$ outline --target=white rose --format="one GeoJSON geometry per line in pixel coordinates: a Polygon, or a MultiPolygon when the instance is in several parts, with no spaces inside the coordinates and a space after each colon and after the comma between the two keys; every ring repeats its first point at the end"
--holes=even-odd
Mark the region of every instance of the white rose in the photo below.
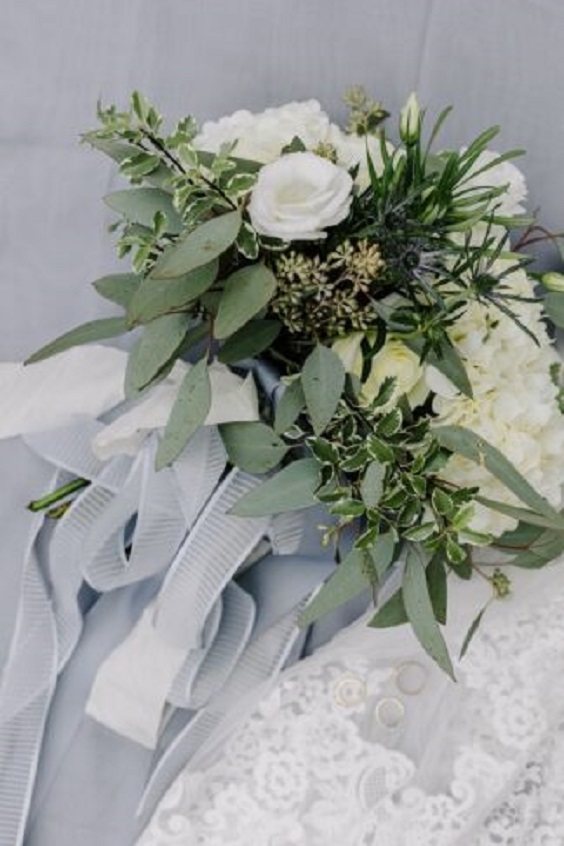
{"type": "Polygon", "coordinates": [[[234,155],[262,163],[270,163],[279,157],[283,148],[291,142],[295,136],[299,137],[307,148],[315,148],[319,143],[327,140],[330,125],[329,118],[315,99],[303,102],[292,102],[279,107],[266,109],[263,113],[252,113],[246,110],[240,110],[215,122],[205,122],[193,143],[197,149],[217,153],[222,145],[236,141],[234,155]]]}
{"type": "Polygon", "coordinates": [[[326,237],[325,228],[339,223],[347,217],[351,205],[352,179],[346,171],[327,160],[309,152],[289,153],[262,168],[251,196],[249,212],[254,229],[261,234],[287,241],[322,239],[326,237]]]}
{"type": "Polygon", "coordinates": [[[412,408],[423,403],[429,392],[424,379],[424,369],[420,363],[419,356],[410,350],[402,341],[391,339],[386,341],[384,345],[374,357],[369,375],[363,386],[362,394],[368,402],[373,401],[387,376],[396,378],[394,393],[390,405],[405,394],[412,408]]]}

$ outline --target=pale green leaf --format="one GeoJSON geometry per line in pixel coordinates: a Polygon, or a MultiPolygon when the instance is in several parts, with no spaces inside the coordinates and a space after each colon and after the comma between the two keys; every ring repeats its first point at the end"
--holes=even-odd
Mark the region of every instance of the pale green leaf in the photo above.
{"type": "Polygon", "coordinates": [[[160,370],[175,356],[185,337],[189,327],[186,315],[166,315],[155,320],[146,326],[141,336],[136,342],[129,354],[125,378],[125,392],[128,397],[134,396],[149,384],[160,370]]]}
{"type": "Polygon", "coordinates": [[[226,364],[233,364],[255,356],[267,349],[277,337],[281,329],[281,325],[275,320],[253,320],[227,339],[218,355],[218,360],[226,364]]]}
{"type": "Polygon", "coordinates": [[[92,284],[95,289],[101,296],[110,301],[127,308],[131,300],[138,288],[141,282],[141,277],[130,273],[116,274],[108,275],[96,280],[92,284]]]}
{"type": "Polygon", "coordinates": [[[518,552],[509,562],[514,566],[526,569],[536,569],[541,568],[561,555],[564,551],[564,535],[560,532],[556,532],[552,530],[548,529],[532,542],[529,547],[518,552]]]}
{"type": "Polygon", "coordinates": [[[95,320],[85,323],[60,336],[37,351],[26,360],[25,364],[31,364],[45,359],[76,346],[97,341],[110,339],[126,333],[128,328],[123,317],[112,317],[95,320]]]}
{"type": "Polygon", "coordinates": [[[407,623],[408,619],[401,589],[400,589],[383,605],[378,610],[368,625],[374,628],[388,628],[407,623]]]}
{"type": "Polygon", "coordinates": [[[273,273],[262,264],[255,264],[241,269],[233,274],[226,280],[223,293],[220,300],[214,327],[215,337],[221,340],[228,338],[240,329],[265,307],[275,294],[277,285],[276,279],[273,273]]]}
{"type": "Polygon", "coordinates": [[[151,277],[144,279],[129,304],[127,315],[128,325],[133,326],[150,322],[156,318],[171,312],[184,310],[210,288],[216,279],[218,268],[218,261],[213,261],[180,277],[169,280],[152,279],[151,277]]]}
{"type": "Polygon", "coordinates": [[[345,383],[346,374],[341,360],[337,354],[327,347],[318,345],[306,360],[302,372],[302,384],[307,407],[315,433],[321,434],[333,416],[337,408],[345,383]]]}
{"type": "Polygon", "coordinates": [[[211,405],[211,387],[207,362],[203,359],[191,368],[186,375],[181,385],[162,438],[157,449],[156,462],[157,471],[169,465],[179,456],[190,439],[205,421],[208,415],[211,405]]]}
{"type": "Polygon", "coordinates": [[[313,598],[300,617],[299,623],[301,627],[305,627],[338,608],[345,603],[357,596],[370,585],[364,564],[364,553],[354,548],[336,568],[328,580],[313,598]]]}
{"type": "Polygon", "coordinates": [[[532,511],[514,506],[495,500],[478,495],[474,498],[481,504],[493,510],[533,526],[556,529],[561,532],[564,531],[564,517],[556,512],[555,517],[547,517],[536,513],[532,511]]]}
{"type": "Polygon", "coordinates": [[[510,461],[498,450],[482,438],[473,432],[460,426],[441,426],[433,429],[434,435],[441,445],[445,448],[485,467],[524,503],[532,510],[546,517],[560,521],[559,515],[544,497],[540,495],[516,469],[510,461]]]}
{"type": "Polygon", "coordinates": [[[181,233],[183,227],[181,218],[174,207],[171,194],[158,188],[143,187],[113,192],[104,197],[105,203],[111,208],[132,223],[138,224],[151,229],[153,225],[153,220],[156,213],[161,212],[165,214],[167,221],[166,231],[173,234],[181,233]]]}
{"type": "Polygon", "coordinates": [[[231,511],[235,515],[245,517],[266,516],[311,507],[318,504],[315,493],[320,481],[320,469],[317,460],[310,458],[305,458],[293,462],[239,500],[231,511]]]}
{"type": "Polygon", "coordinates": [[[553,323],[560,328],[564,328],[564,293],[554,292],[550,292],[545,295],[543,303],[545,312],[553,323]]]}
{"type": "Polygon", "coordinates": [[[197,268],[207,264],[218,258],[234,243],[241,225],[241,214],[237,211],[233,211],[212,219],[202,224],[190,232],[165,251],[155,264],[150,275],[152,279],[173,279],[184,275],[197,268]]]}
{"type": "Polygon", "coordinates": [[[265,473],[274,468],[282,459],[287,452],[288,448],[276,433],[263,422],[247,422],[227,423],[220,426],[220,430],[231,464],[247,472],[260,474],[265,473]]]}
{"type": "Polygon", "coordinates": [[[373,545],[369,550],[369,554],[376,571],[379,580],[381,580],[389,568],[393,561],[396,544],[396,539],[393,532],[389,531],[378,536],[373,545]]]}
{"type": "Polygon", "coordinates": [[[305,398],[300,378],[295,378],[284,390],[275,410],[275,417],[274,428],[277,433],[282,434],[291,427],[305,407],[305,398]]]}
{"type": "Polygon", "coordinates": [[[424,557],[418,547],[412,546],[407,551],[405,569],[402,586],[402,594],[408,618],[417,637],[426,651],[449,676],[454,679],[454,672],[446,644],[436,619],[427,583],[424,557]]]}

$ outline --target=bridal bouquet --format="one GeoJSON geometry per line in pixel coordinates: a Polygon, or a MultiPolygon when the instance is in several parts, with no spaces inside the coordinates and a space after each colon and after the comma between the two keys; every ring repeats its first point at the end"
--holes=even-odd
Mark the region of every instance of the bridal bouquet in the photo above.
{"type": "MultiPolygon", "coordinates": [[[[110,454],[109,430],[125,450],[152,429],[162,429],[156,457],[157,469],[174,463],[201,427],[216,421],[231,465],[265,480],[236,503],[233,513],[244,519],[324,506],[328,524],[320,528],[323,544],[333,545],[337,567],[302,615],[304,626],[369,588],[378,607],[370,625],[380,627],[409,622],[427,652],[451,675],[453,666],[440,628],[446,619],[448,577],[488,579],[495,599],[510,591],[509,577],[488,547],[504,552],[503,561],[518,567],[538,568],[564,552],[564,519],[560,514],[564,476],[564,423],[561,410],[560,363],[549,334],[549,322],[564,322],[564,277],[529,273],[525,249],[543,231],[524,215],[525,179],[511,162],[520,150],[498,155],[489,149],[498,129],[488,129],[462,150],[437,150],[435,142],[449,110],[444,111],[429,132],[414,94],[400,113],[398,138],[387,136],[385,110],[358,88],[346,94],[351,116],[346,131],[331,123],[316,101],[289,104],[257,114],[242,111],[200,128],[190,116],[168,131],[154,107],[138,92],[132,96],[130,111],[99,107],[100,126],[84,139],[115,160],[131,186],[104,198],[119,217],[114,226],[119,256],[131,256],[132,272],[105,276],[93,284],[100,295],[121,307],[122,315],[87,322],[32,355],[31,363],[80,344],[133,333],[124,385],[131,408],[110,425],[97,451],[110,454]],[[377,594],[391,572],[401,573],[401,587],[382,604],[377,594]],[[509,234],[519,226],[525,231],[514,244],[509,234]],[[217,417],[217,407],[228,403],[230,414],[217,417]]],[[[482,611],[467,634],[464,651],[480,621],[482,611]]]]}

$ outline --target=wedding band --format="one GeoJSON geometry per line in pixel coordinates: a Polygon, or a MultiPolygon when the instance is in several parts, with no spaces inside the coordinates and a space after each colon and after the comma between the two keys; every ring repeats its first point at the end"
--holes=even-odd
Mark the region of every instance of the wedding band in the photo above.
{"type": "Polygon", "coordinates": [[[333,692],[334,699],[337,705],[347,708],[356,707],[362,703],[366,698],[367,692],[366,684],[363,679],[354,674],[350,673],[341,677],[334,683],[333,692]]]}
{"type": "Polygon", "coordinates": [[[398,666],[396,673],[396,685],[399,691],[405,695],[412,696],[419,694],[424,688],[426,684],[428,673],[425,667],[417,661],[407,661],[398,666]]]}
{"type": "Polygon", "coordinates": [[[375,721],[388,730],[396,729],[403,721],[405,713],[405,707],[403,702],[399,698],[386,697],[379,700],[375,707],[374,716],[375,721]]]}

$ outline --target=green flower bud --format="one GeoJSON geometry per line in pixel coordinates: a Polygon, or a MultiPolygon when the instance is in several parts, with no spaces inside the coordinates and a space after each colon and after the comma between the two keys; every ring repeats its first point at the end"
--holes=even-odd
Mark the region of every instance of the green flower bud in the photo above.
{"type": "Polygon", "coordinates": [[[544,273],[542,277],[542,284],[547,290],[561,293],[564,292],[564,274],[555,272],[544,273]]]}
{"type": "Polygon", "coordinates": [[[407,101],[400,114],[400,124],[399,131],[400,137],[405,144],[411,144],[417,141],[420,135],[421,113],[416,94],[412,92],[407,101]]]}

